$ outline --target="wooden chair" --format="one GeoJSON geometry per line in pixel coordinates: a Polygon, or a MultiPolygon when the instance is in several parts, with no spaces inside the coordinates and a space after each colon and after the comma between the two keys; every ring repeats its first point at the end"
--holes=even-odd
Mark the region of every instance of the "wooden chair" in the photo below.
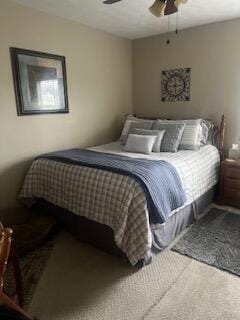
{"type": "Polygon", "coordinates": [[[9,257],[10,255],[12,258],[15,271],[16,274],[20,275],[20,270],[19,266],[17,262],[15,253],[11,246],[12,242],[12,235],[13,231],[12,230],[8,228],[3,228],[0,224],[0,305],[2,305],[6,307],[19,313],[24,316],[28,319],[32,319],[34,318],[22,309],[22,305],[23,301],[22,296],[20,292],[21,286],[21,284],[16,286],[16,288],[18,292],[18,303],[20,302],[21,306],[14,301],[10,298],[3,292],[4,284],[4,274],[6,270],[9,257]]]}

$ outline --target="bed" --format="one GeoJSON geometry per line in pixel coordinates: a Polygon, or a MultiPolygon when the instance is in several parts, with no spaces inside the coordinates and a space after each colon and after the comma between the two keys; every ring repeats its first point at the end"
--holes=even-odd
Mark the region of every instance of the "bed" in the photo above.
{"type": "MultiPolygon", "coordinates": [[[[61,152],[39,157],[35,159],[26,176],[19,197],[28,204],[37,202],[51,214],[56,216],[68,229],[82,240],[89,242],[109,252],[126,257],[133,266],[141,267],[151,262],[154,255],[160,252],[169,245],[180,232],[199,218],[212,201],[218,180],[218,176],[221,152],[213,145],[209,143],[201,146],[197,151],[187,150],[181,150],[175,153],[167,152],[157,152],[146,155],[137,153],[125,152],[121,142],[117,141],[108,144],[88,149],[87,154],[98,158],[98,166],[90,164],[90,160],[85,162],[76,163],[76,154],[79,150],[70,151],[70,157],[62,156],[61,152]],[[110,169],[105,164],[108,159],[117,159],[121,157],[128,162],[133,162],[130,173],[139,159],[146,164],[162,163],[175,170],[181,182],[185,197],[184,201],[173,203],[167,216],[160,216],[158,220],[152,218],[148,196],[143,184],[132,176],[122,171],[110,169]],[[99,161],[102,157],[104,165],[99,166],[99,161]]],[[[222,152],[225,123],[223,117],[220,132],[220,150],[222,152]]],[[[158,194],[161,198],[161,202],[165,202],[166,192],[173,192],[169,190],[158,194]]],[[[166,180],[165,176],[159,178],[162,182],[166,180]]],[[[162,211],[166,210],[164,206],[162,211]]]]}

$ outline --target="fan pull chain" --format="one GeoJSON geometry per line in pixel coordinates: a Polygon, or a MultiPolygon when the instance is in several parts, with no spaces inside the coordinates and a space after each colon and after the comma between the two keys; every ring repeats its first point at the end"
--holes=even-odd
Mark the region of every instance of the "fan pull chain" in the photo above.
{"type": "MultiPolygon", "coordinates": [[[[176,28],[175,32],[177,36],[179,32],[179,20],[178,11],[176,14],[176,28]]],[[[168,15],[168,38],[166,42],[169,46],[170,43],[170,16],[168,15]]]]}
{"type": "Polygon", "coordinates": [[[169,46],[170,43],[170,17],[168,14],[168,38],[166,42],[169,46]]]}
{"type": "Polygon", "coordinates": [[[178,34],[179,18],[178,13],[177,11],[176,16],[176,34],[178,34]]]}

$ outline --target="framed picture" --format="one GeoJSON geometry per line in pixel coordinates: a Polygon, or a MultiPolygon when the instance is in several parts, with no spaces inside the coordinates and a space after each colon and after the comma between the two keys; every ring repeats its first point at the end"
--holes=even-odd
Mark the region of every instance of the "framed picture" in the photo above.
{"type": "Polygon", "coordinates": [[[180,69],[175,69],[162,71],[162,81],[161,85],[162,91],[162,101],[165,102],[173,102],[190,101],[191,95],[191,68],[178,68],[180,69]]]}
{"type": "Polygon", "coordinates": [[[17,113],[19,116],[28,115],[52,113],[69,113],[68,102],[67,85],[66,72],[65,57],[51,54],[16,48],[10,48],[10,49],[14,83],[17,107],[17,113]]]}

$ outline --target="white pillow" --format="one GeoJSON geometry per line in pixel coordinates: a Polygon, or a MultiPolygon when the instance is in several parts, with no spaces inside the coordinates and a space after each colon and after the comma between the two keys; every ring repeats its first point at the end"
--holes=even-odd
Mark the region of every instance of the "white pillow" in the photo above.
{"type": "Polygon", "coordinates": [[[160,152],[160,149],[163,136],[164,136],[165,130],[151,130],[141,129],[135,128],[134,133],[140,135],[152,136],[156,136],[156,138],[155,142],[153,146],[152,152],[160,152]]]}
{"type": "Polygon", "coordinates": [[[124,125],[120,138],[120,141],[124,144],[125,144],[128,136],[128,134],[133,133],[134,129],[137,128],[148,129],[152,129],[152,126],[154,122],[154,120],[150,120],[138,118],[130,115],[126,118],[124,125]]]}
{"type": "Polygon", "coordinates": [[[139,153],[147,154],[151,154],[151,152],[157,136],[150,136],[133,134],[129,134],[125,145],[124,147],[124,151],[128,152],[139,153]]]}

